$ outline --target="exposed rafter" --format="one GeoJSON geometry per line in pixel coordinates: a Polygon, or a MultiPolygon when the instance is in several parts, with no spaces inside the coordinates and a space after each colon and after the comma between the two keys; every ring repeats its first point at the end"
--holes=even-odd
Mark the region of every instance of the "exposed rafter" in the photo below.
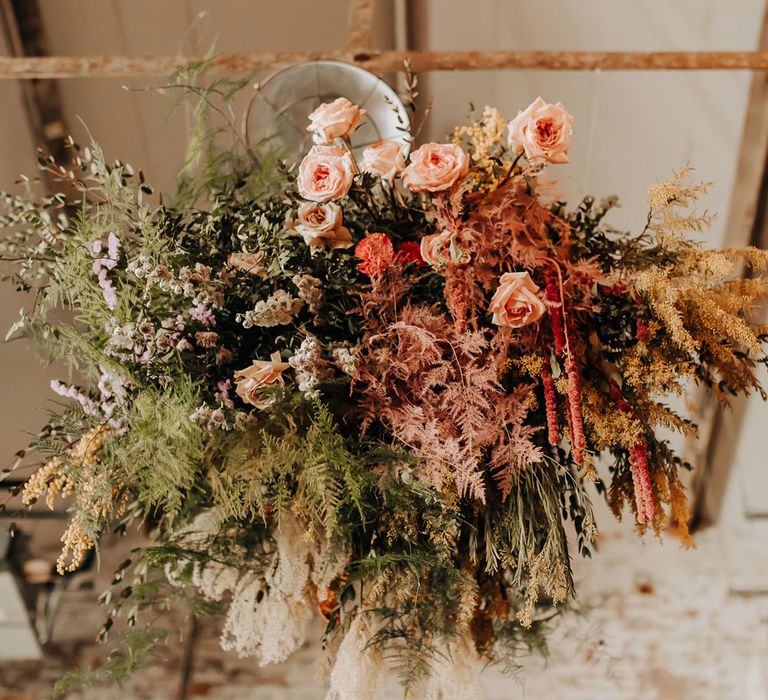
{"type": "MultiPolygon", "coordinates": [[[[752,78],[723,243],[724,247],[744,247],[751,244],[761,247],[768,246],[768,73],[756,73],[752,78]]],[[[702,393],[699,417],[700,439],[696,445],[691,445],[692,461],[698,468],[694,475],[694,524],[704,524],[718,521],[728,482],[731,477],[742,425],[744,421],[748,399],[743,397],[735,401],[732,409],[726,410],[711,399],[706,400],[702,393]]],[[[768,10],[765,11],[757,47],[761,51],[768,51],[768,10]]]]}
{"type": "Polygon", "coordinates": [[[355,52],[370,51],[372,48],[372,32],[374,4],[374,0],[351,0],[347,28],[347,37],[346,48],[350,51],[355,52]]]}
{"type": "MultiPolygon", "coordinates": [[[[50,78],[30,76],[32,80],[23,82],[21,88],[25,108],[34,140],[45,151],[56,158],[58,162],[63,163],[69,159],[65,144],[65,139],[69,131],[63,116],[62,103],[57,83],[50,78]]],[[[4,58],[3,61],[16,61],[40,60],[48,54],[48,42],[37,0],[0,0],[0,9],[8,45],[15,58],[4,58]]]]}
{"type": "MultiPolygon", "coordinates": [[[[533,70],[739,70],[768,71],[768,51],[744,52],[562,52],[536,51],[393,51],[346,50],[329,52],[233,53],[218,55],[209,61],[213,72],[247,73],[262,68],[282,67],[304,61],[326,59],[352,62],[377,73],[400,70],[407,59],[416,71],[485,70],[512,69],[533,70]]],[[[167,76],[177,69],[200,60],[204,57],[172,56],[50,56],[34,57],[0,58],[0,79],[40,79],[167,76]]]]}

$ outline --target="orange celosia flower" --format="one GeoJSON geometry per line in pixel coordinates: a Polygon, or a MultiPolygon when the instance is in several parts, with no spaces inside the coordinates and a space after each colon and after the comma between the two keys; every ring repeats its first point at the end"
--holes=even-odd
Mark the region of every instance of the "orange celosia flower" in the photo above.
{"type": "Polygon", "coordinates": [[[395,256],[393,244],[389,236],[384,233],[372,233],[359,242],[355,250],[355,257],[359,259],[358,269],[370,277],[380,276],[392,265],[395,256]]]}

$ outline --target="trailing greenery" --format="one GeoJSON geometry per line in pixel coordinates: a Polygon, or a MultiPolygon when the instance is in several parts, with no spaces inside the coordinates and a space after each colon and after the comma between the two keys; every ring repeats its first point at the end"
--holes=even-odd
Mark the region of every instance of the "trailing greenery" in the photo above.
{"type": "Polygon", "coordinates": [[[145,666],[154,658],[158,656],[158,644],[168,634],[151,628],[130,630],[120,635],[116,645],[107,656],[103,665],[94,670],[74,670],[67,673],[54,687],[53,694],[54,698],[60,698],[79,688],[94,688],[106,682],[114,683],[121,687],[128,679],[145,666]]]}

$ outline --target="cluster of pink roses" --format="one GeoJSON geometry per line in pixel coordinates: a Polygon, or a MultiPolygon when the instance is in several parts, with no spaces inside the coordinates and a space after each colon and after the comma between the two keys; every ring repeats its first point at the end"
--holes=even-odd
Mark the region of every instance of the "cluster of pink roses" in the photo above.
{"type": "Polygon", "coordinates": [[[413,192],[439,192],[451,187],[468,173],[469,163],[467,155],[458,145],[430,143],[419,148],[411,155],[410,164],[406,166],[402,143],[385,139],[364,148],[359,167],[350,150],[349,137],[360,124],[366,112],[345,98],[338,98],[332,102],[321,105],[309,115],[309,129],[318,143],[313,146],[300,164],[297,182],[299,194],[309,202],[300,207],[293,228],[313,248],[337,249],[350,247],[352,243],[349,231],[342,223],[342,212],[336,203],[347,195],[359,170],[366,172],[387,182],[392,186],[396,177],[401,176],[404,185],[413,192]]]}
{"type": "MultiPolygon", "coordinates": [[[[468,174],[470,165],[468,156],[458,144],[427,143],[413,152],[407,165],[400,142],[382,140],[365,148],[359,166],[352,155],[349,138],[365,116],[365,111],[345,98],[338,98],[332,102],[323,104],[310,114],[308,127],[317,142],[300,164],[297,184],[300,195],[308,201],[300,206],[293,227],[311,248],[339,249],[352,247],[351,232],[343,225],[341,208],[336,203],[348,194],[358,171],[368,172],[393,186],[397,176],[411,192],[441,192],[451,188],[468,174]]],[[[519,113],[509,124],[508,145],[515,154],[523,154],[532,163],[567,163],[571,138],[573,118],[560,103],[549,105],[539,96],[529,107],[519,113]]],[[[525,272],[503,274],[490,308],[495,324],[518,327],[537,321],[545,308],[538,296],[538,288],[525,272]]],[[[446,231],[422,237],[417,256],[411,246],[405,258],[399,250],[400,259],[438,267],[450,261],[457,262],[452,233],[446,231]]],[[[380,274],[397,257],[390,241],[386,247],[378,238],[386,234],[372,234],[356,250],[361,270],[370,275],[380,274]]]]}
{"type": "MultiPolygon", "coordinates": [[[[343,97],[317,108],[310,116],[309,129],[322,144],[313,147],[300,165],[298,183],[300,195],[313,203],[301,204],[294,228],[312,248],[350,248],[352,240],[349,230],[342,225],[341,209],[334,203],[348,194],[358,169],[349,147],[349,138],[366,113],[343,97]],[[335,139],[342,139],[344,147],[332,144],[335,139]]],[[[469,173],[469,158],[459,144],[428,143],[415,150],[406,166],[401,144],[395,141],[380,141],[364,149],[360,169],[382,179],[393,187],[395,178],[399,176],[404,186],[413,192],[441,192],[451,188],[469,173]]],[[[550,105],[539,96],[529,107],[522,111],[509,123],[508,145],[515,154],[523,154],[532,163],[567,163],[572,131],[573,118],[560,103],[550,105]]],[[[460,260],[461,253],[455,248],[452,232],[445,231],[423,236],[417,252],[413,246],[396,252],[389,237],[381,233],[369,234],[355,249],[361,271],[370,276],[379,275],[398,258],[403,262],[425,263],[435,267],[460,260]]],[[[502,275],[489,308],[494,324],[517,328],[539,321],[545,310],[538,288],[527,272],[512,272],[502,275]]]]}
{"type": "MultiPolygon", "coordinates": [[[[299,206],[291,227],[313,251],[320,249],[332,250],[350,248],[353,244],[352,233],[343,224],[342,208],[337,203],[349,193],[356,175],[361,171],[379,178],[393,189],[395,178],[399,177],[406,188],[415,193],[438,193],[451,189],[469,173],[469,157],[459,144],[426,143],[413,152],[407,166],[401,142],[384,140],[365,147],[359,166],[352,153],[349,138],[362,121],[366,112],[343,97],[320,106],[310,114],[308,130],[313,133],[315,144],[300,164],[297,183],[299,193],[306,201],[299,206]]],[[[516,155],[524,154],[531,163],[567,163],[573,118],[560,103],[548,104],[539,97],[509,123],[508,145],[516,155]]],[[[355,251],[359,270],[373,278],[378,277],[394,264],[427,264],[435,268],[463,260],[453,232],[443,231],[423,236],[420,243],[405,241],[395,245],[386,233],[370,233],[357,244],[355,251]]],[[[502,273],[489,307],[494,325],[520,328],[538,321],[547,309],[538,288],[527,271],[502,273]]],[[[251,367],[236,373],[237,392],[245,401],[262,408],[270,402],[262,398],[263,388],[283,385],[282,373],[289,367],[276,352],[268,361],[255,361],[251,367]]],[[[265,272],[263,254],[231,255],[230,266],[258,275],[265,272]]]]}

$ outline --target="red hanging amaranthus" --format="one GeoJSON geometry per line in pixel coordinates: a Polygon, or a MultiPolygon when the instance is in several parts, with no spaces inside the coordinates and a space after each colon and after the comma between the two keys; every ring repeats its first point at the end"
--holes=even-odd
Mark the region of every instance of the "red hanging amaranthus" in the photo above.
{"type": "Polygon", "coordinates": [[[546,271],[545,275],[546,283],[546,296],[548,303],[549,315],[553,333],[555,351],[557,355],[562,355],[566,347],[566,343],[563,322],[563,301],[561,295],[558,273],[554,269],[546,271]]]}
{"type": "Polygon", "coordinates": [[[568,416],[571,439],[573,460],[580,465],[584,464],[586,456],[586,439],[584,431],[582,409],[582,392],[580,371],[574,357],[569,340],[572,330],[566,319],[562,279],[558,263],[552,260],[553,267],[545,272],[546,288],[546,296],[549,303],[549,313],[553,334],[555,351],[557,355],[565,355],[565,371],[567,379],[567,396],[568,416]]]}
{"type": "Polygon", "coordinates": [[[647,450],[646,443],[641,440],[630,450],[629,459],[633,482],[633,486],[635,494],[638,522],[644,524],[653,521],[656,511],[647,458],[647,450]]]}
{"type": "Polygon", "coordinates": [[[579,465],[583,464],[586,454],[586,441],[583,424],[581,379],[578,367],[570,349],[568,348],[565,361],[565,366],[568,383],[567,397],[570,419],[571,436],[573,457],[574,461],[579,465]]]}
{"type": "MultiPolygon", "coordinates": [[[[639,439],[629,451],[629,462],[632,475],[638,523],[645,524],[654,520],[656,509],[647,457],[647,446],[644,440],[639,439]]],[[[633,414],[632,408],[623,397],[617,384],[611,381],[610,386],[611,397],[623,413],[633,414]]]]}
{"type": "Polygon", "coordinates": [[[555,388],[551,370],[546,359],[542,361],[541,376],[543,387],[545,402],[546,416],[548,432],[548,441],[550,445],[555,446],[559,444],[560,440],[560,435],[558,421],[555,388]]]}

